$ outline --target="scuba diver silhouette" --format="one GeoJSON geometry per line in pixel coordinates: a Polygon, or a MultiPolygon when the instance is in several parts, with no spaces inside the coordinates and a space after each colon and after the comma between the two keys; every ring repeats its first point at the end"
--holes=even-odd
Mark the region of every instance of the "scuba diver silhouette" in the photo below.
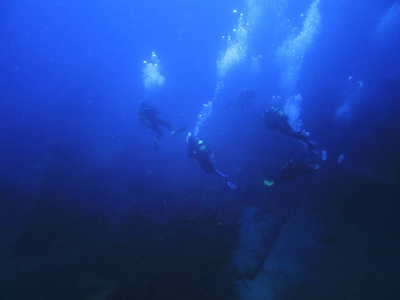
{"type": "Polygon", "coordinates": [[[192,134],[188,133],[186,141],[188,145],[188,156],[197,160],[203,170],[208,173],[215,173],[217,174],[226,180],[226,182],[231,189],[235,189],[237,188],[230,180],[229,176],[214,168],[213,163],[212,165],[211,158],[215,155],[207,148],[202,140],[200,140],[192,134]]]}
{"type": "Polygon", "coordinates": [[[264,184],[267,186],[272,186],[276,183],[296,178],[304,174],[312,174],[319,169],[319,164],[311,164],[307,162],[302,159],[292,159],[280,167],[279,174],[278,176],[268,178],[264,179],[264,184]]]}
{"type": "Polygon", "coordinates": [[[155,149],[158,150],[160,145],[158,145],[159,139],[164,135],[160,127],[160,126],[165,127],[169,130],[172,135],[180,133],[186,130],[187,126],[184,126],[178,130],[174,131],[172,127],[169,123],[164,120],[158,118],[159,111],[153,107],[152,107],[142,100],[140,103],[140,108],[138,113],[141,121],[147,128],[154,130],[157,134],[154,140],[155,149]]]}
{"type": "Polygon", "coordinates": [[[265,110],[263,114],[264,118],[264,122],[267,127],[273,130],[277,130],[289,136],[293,137],[302,141],[308,145],[308,149],[312,151],[317,143],[314,141],[312,141],[306,132],[302,130],[296,131],[295,132],[288,122],[289,116],[285,114],[282,110],[277,108],[272,107],[265,110]]]}

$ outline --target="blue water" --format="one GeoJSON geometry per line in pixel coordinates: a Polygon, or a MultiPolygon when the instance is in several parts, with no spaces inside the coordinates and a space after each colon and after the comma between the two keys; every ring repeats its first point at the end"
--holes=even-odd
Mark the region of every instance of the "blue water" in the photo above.
{"type": "Polygon", "coordinates": [[[145,1],[5,0],[0,3],[0,264],[0,299],[266,299],[322,299],[396,299],[400,294],[398,286],[398,236],[400,145],[400,2],[396,0],[375,1],[319,0],[145,1]],[[249,223],[246,212],[260,211],[273,228],[262,244],[257,277],[248,279],[238,266],[247,260],[242,240],[253,233],[259,237],[256,215],[249,223]],[[216,168],[229,175],[238,189],[232,191],[218,175],[205,173],[194,159],[188,158],[186,136],[188,131],[202,139],[215,156],[213,162],[216,168]],[[283,109],[293,130],[303,130],[318,143],[312,155],[303,142],[265,127],[262,113],[271,106],[283,109]],[[175,130],[187,124],[187,131],[171,136],[166,129],[156,152],[153,143],[156,133],[140,123],[138,112],[142,99],[159,110],[159,117],[169,122],[175,130]],[[314,245],[304,244],[301,253],[294,247],[288,256],[294,265],[311,257],[320,257],[300,270],[281,277],[285,258],[278,247],[301,243],[290,230],[311,219],[313,232],[302,232],[305,239],[313,237],[314,245]],[[263,180],[278,173],[281,166],[293,158],[300,158],[319,165],[318,171],[268,187],[263,180]],[[240,93],[250,88],[257,96],[241,103],[240,93]],[[296,216],[296,204],[304,215],[296,216]]]}

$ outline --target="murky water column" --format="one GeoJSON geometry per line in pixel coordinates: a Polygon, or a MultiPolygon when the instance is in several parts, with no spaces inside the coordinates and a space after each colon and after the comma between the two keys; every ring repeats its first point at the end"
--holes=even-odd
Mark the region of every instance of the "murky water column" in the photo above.
{"type": "MultiPolygon", "coordinates": [[[[281,85],[286,95],[291,95],[294,93],[303,61],[307,51],[313,43],[314,39],[318,32],[320,25],[320,21],[321,17],[319,11],[319,6],[320,0],[315,0],[310,6],[306,14],[303,26],[297,35],[288,37],[285,41],[277,50],[276,57],[276,61],[281,70],[281,85]]],[[[301,130],[302,121],[300,118],[302,98],[300,94],[297,94],[288,98],[284,107],[285,114],[289,115],[289,122],[292,128],[296,131],[301,130]]]]}
{"type": "Polygon", "coordinates": [[[321,17],[319,11],[319,4],[320,0],[315,0],[311,5],[306,14],[306,18],[300,31],[296,36],[290,37],[277,49],[276,60],[282,70],[281,79],[281,84],[284,89],[289,95],[292,94],[296,86],[299,74],[306,51],[310,48],[319,29],[321,17]]]}
{"type": "Polygon", "coordinates": [[[220,93],[224,86],[225,79],[230,70],[236,65],[244,61],[248,53],[248,42],[250,33],[260,14],[260,3],[263,1],[248,0],[246,3],[246,14],[240,13],[236,10],[232,10],[234,14],[238,14],[238,19],[237,26],[233,29],[231,34],[222,37],[226,42],[226,46],[225,50],[222,50],[216,63],[217,81],[213,98],[205,103],[201,112],[198,117],[194,134],[197,135],[205,121],[213,114],[213,106],[217,103],[220,93]]]}
{"type": "MultiPolygon", "coordinates": [[[[265,273],[258,274],[264,268],[268,268],[279,260],[272,261],[269,265],[264,264],[280,235],[281,230],[289,217],[293,206],[298,197],[283,191],[276,195],[264,198],[264,193],[261,189],[257,192],[254,191],[253,196],[262,199],[264,207],[246,207],[243,214],[240,231],[240,239],[231,264],[247,281],[249,289],[239,283],[237,287],[242,299],[267,299],[274,298],[272,294],[274,287],[271,274],[265,273]],[[285,201],[278,201],[278,199],[285,199],[285,201]]],[[[287,100],[283,108],[289,119],[291,127],[296,131],[301,130],[302,122],[300,118],[302,98],[300,94],[294,94],[299,74],[305,54],[310,47],[318,30],[320,21],[320,15],[318,10],[319,0],[315,0],[307,11],[303,26],[296,36],[290,35],[277,50],[275,63],[281,68],[281,84],[287,100]]],[[[273,2],[278,7],[266,7],[276,12],[284,13],[286,0],[278,3],[273,2]]],[[[290,275],[290,268],[279,267],[290,275]]],[[[292,220],[292,228],[298,226],[292,220]]],[[[285,285],[286,281],[282,279],[281,285],[285,285]]],[[[276,101],[280,102],[281,98],[277,96],[276,101]]],[[[273,5],[271,0],[267,5],[273,5]]],[[[278,270],[272,275],[277,275],[278,270]]]]}

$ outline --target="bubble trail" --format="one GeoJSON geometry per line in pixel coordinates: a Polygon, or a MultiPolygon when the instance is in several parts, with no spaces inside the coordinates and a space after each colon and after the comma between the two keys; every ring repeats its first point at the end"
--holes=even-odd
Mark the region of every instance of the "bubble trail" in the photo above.
{"type": "Polygon", "coordinates": [[[219,56],[216,63],[217,82],[213,98],[205,103],[201,112],[198,116],[198,120],[196,124],[195,135],[197,135],[203,125],[212,114],[213,112],[213,108],[217,103],[221,91],[223,87],[226,76],[231,71],[233,67],[244,61],[248,53],[248,46],[249,34],[253,24],[255,24],[260,14],[260,6],[261,1],[247,0],[246,3],[247,17],[245,18],[244,14],[239,12],[235,8],[232,13],[240,15],[239,16],[237,24],[232,30],[232,35],[222,36],[222,39],[226,40],[226,48],[219,56]]]}
{"type": "Polygon", "coordinates": [[[165,80],[164,76],[159,72],[161,71],[160,62],[155,52],[152,52],[151,61],[152,62],[144,61],[143,60],[144,67],[143,65],[142,73],[143,83],[145,87],[148,91],[151,91],[163,85],[165,81],[165,80]]]}

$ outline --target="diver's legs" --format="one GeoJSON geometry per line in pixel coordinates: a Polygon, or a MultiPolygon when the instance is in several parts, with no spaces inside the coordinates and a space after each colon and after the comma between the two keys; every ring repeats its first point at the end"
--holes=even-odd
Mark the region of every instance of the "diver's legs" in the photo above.
{"type": "Polygon", "coordinates": [[[215,170],[215,174],[216,173],[226,180],[226,182],[231,189],[237,189],[237,187],[231,182],[230,177],[229,175],[225,174],[218,170],[215,170]]]}
{"type": "Polygon", "coordinates": [[[156,138],[154,139],[158,140],[163,136],[163,132],[162,131],[158,126],[155,125],[150,128],[155,131],[157,134],[156,138]]]}
{"type": "Polygon", "coordinates": [[[280,131],[289,136],[291,136],[302,141],[307,144],[310,150],[313,150],[314,147],[317,143],[311,140],[309,136],[303,131],[302,130],[298,131],[297,132],[293,130],[289,123],[285,122],[280,124],[279,129],[280,131]]]}
{"type": "Polygon", "coordinates": [[[300,131],[296,132],[294,132],[292,136],[308,144],[310,140],[309,136],[307,136],[304,132],[300,131]]]}
{"type": "Polygon", "coordinates": [[[297,131],[299,132],[295,132],[295,137],[299,139],[308,145],[308,149],[311,151],[313,151],[315,146],[317,145],[317,142],[314,141],[310,139],[310,137],[303,131],[297,131]]]}
{"type": "Polygon", "coordinates": [[[154,140],[154,144],[156,152],[159,148],[159,144],[158,143],[159,139],[163,136],[163,132],[162,131],[158,126],[155,125],[150,128],[153,129],[157,134],[157,135],[154,140]]]}
{"type": "Polygon", "coordinates": [[[296,137],[296,133],[292,128],[288,122],[280,122],[277,128],[277,130],[278,130],[287,135],[290,136],[296,137]]]}
{"type": "Polygon", "coordinates": [[[209,159],[201,159],[203,160],[198,160],[199,163],[203,170],[208,173],[215,173],[216,171],[211,162],[209,159]]]}

